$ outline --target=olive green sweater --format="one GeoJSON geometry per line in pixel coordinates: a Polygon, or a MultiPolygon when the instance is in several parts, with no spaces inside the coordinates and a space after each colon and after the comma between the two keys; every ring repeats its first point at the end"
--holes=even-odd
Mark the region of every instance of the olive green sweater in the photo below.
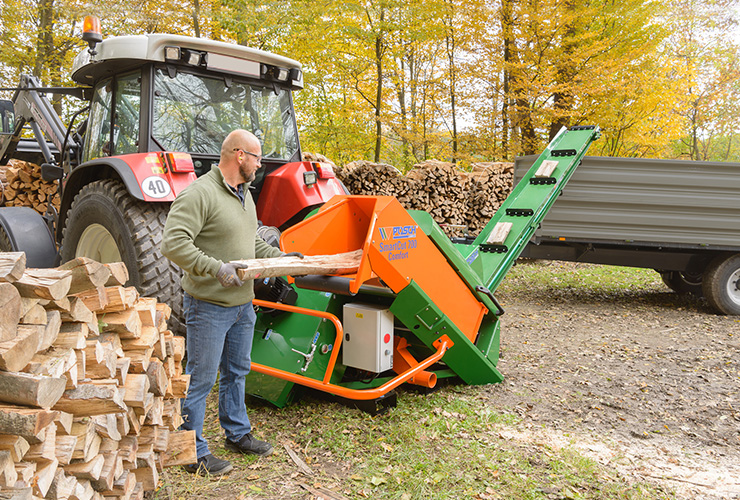
{"type": "Polygon", "coordinates": [[[247,280],[242,287],[224,288],[215,277],[222,264],[235,260],[277,257],[283,253],[270,245],[255,234],[258,226],[254,202],[248,191],[248,185],[244,183],[245,203],[242,203],[226,182],[219,168],[214,166],[210,172],[200,177],[180,193],[172,204],[166,222],[161,250],[164,255],[183,270],[182,288],[193,297],[222,306],[229,307],[246,304],[254,298],[253,280],[247,280]]]}

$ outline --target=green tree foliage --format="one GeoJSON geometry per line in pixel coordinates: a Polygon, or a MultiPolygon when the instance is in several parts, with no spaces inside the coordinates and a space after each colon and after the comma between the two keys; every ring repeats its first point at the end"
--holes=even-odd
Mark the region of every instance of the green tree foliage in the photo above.
{"type": "Polygon", "coordinates": [[[676,103],[676,112],[681,118],[682,135],[674,145],[673,155],[696,160],[726,160],[731,158],[733,140],[740,130],[737,119],[740,108],[740,62],[738,58],[739,45],[730,41],[738,29],[736,16],[737,2],[730,0],[718,0],[711,2],[692,0],[672,0],[674,15],[666,20],[671,32],[666,46],[671,58],[672,66],[677,73],[680,87],[680,95],[676,103]]]}
{"type": "Polygon", "coordinates": [[[601,126],[604,138],[595,145],[597,154],[620,156],[664,156],[728,160],[740,158],[740,132],[736,124],[740,87],[737,46],[731,39],[736,30],[738,0],[668,0],[343,0],[176,0],[169,2],[112,0],[94,5],[76,0],[5,0],[0,8],[0,28],[4,43],[0,45],[0,85],[13,86],[21,73],[36,73],[46,84],[68,84],[73,56],[85,46],[79,38],[82,16],[94,13],[101,18],[105,36],[165,32],[222,40],[271,51],[302,62],[306,88],[295,95],[303,149],[320,152],[340,162],[362,159],[388,162],[404,169],[430,158],[454,161],[464,167],[474,161],[511,159],[517,155],[538,152],[562,126],[593,124],[601,126]]]}

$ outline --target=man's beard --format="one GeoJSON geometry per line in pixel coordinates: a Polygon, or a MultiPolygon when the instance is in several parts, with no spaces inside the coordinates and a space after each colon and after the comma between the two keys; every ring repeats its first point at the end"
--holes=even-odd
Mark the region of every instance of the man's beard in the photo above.
{"type": "Polygon", "coordinates": [[[255,180],[256,172],[256,170],[251,172],[251,173],[246,170],[246,165],[244,164],[240,164],[239,169],[239,171],[243,179],[243,182],[248,183],[250,183],[255,180]]]}

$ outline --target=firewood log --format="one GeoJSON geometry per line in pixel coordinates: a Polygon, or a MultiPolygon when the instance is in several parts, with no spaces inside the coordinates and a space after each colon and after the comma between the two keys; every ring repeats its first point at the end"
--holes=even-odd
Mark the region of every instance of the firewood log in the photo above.
{"type": "Polygon", "coordinates": [[[247,265],[247,269],[238,269],[239,279],[249,279],[284,276],[288,275],[292,276],[338,274],[349,274],[357,271],[362,255],[362,250],[333,255],[306,256],[302,259],[298,257],[283,257],[264,259],[256,259],[233,261],[240,264],[247,265]]]}
{"type": "Polygon", "coordinates": [[[54,406],[62,396],[66,383],[66,379],[24,373],[6,372],[0,372],[0,401],[16,404],[48,409],[54,406]]]}
{"type": "Polygon", "coordinates": [[[11,340],[17,335],[17,326],[21,317],[21,297],[16,287],[9,283],[0,283],[0,342],[11,340]]]}
{"type": "Polygon", "coordinates": [[[0,252],[0,282],[6,282],[11,283],[16,281],[22,277],[26,268],[26,256],[25,252],[0,252]]]}

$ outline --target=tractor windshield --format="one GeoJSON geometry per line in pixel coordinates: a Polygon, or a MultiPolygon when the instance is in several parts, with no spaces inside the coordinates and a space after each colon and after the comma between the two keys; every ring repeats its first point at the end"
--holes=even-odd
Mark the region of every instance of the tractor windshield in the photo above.
{"type": "Polygon", "coordinates": [[[289,90],[277,87],[264,87],[212,77],[207,77],[178,71],[173,77],[164,69],[156,69],[155,74],[154,106],[152,132],[153,136],[165,150],[190,152],[194,154],[219,155],[222,142],[228,133],[237,128],[249,130],[259,138],[262,144],[262,153],[265,158],[290,159],[298,150],[297,130],[289,90]]]}

